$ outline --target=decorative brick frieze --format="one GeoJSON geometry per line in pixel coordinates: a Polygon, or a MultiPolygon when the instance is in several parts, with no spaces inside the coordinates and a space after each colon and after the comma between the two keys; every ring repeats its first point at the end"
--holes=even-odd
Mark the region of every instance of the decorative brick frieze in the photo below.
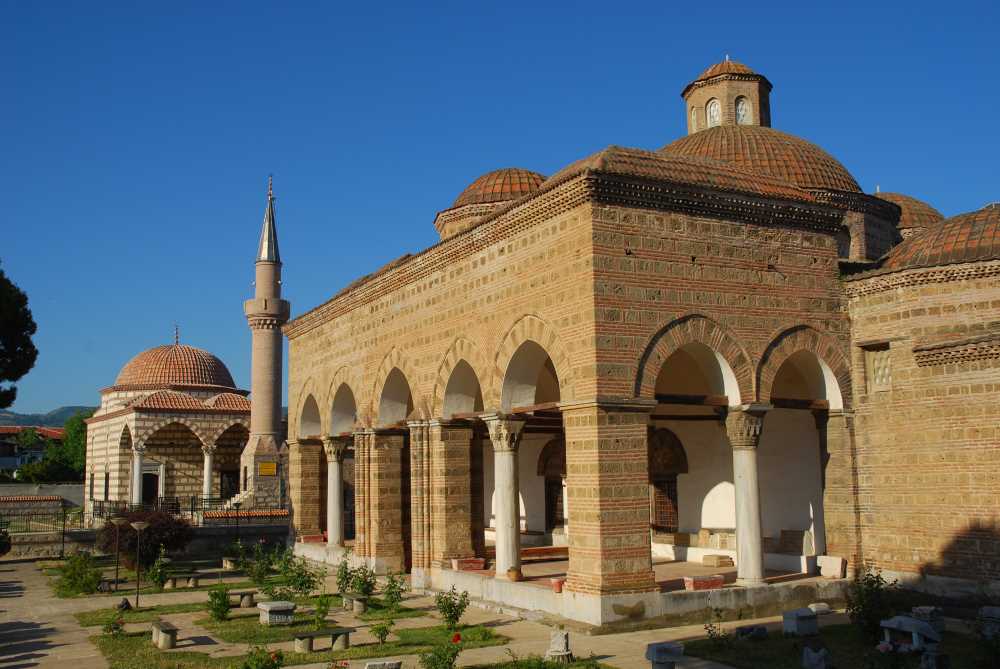
{"type": "Polygon", "coordinates": [[[916,364],[922,366],[935,365],[958,364],[982,360],[1000,359],[1000,333],[951,342],[945,342],[913,347],[913,351],[916,364]]]}

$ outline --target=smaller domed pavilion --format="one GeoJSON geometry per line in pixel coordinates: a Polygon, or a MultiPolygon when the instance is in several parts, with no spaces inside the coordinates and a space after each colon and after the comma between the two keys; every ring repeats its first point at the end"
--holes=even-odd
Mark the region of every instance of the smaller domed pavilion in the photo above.
{"type": "Polygon", "coordinates": [[[239,494],[241,487],[240,457],[249,435],[250,403],[245,390],[237,389],[228,369],[220,359],[204,350],[178,343],[158,346],[139,353],[122,368],[113,385],[101,391],[101,406],[88,422],[85,510],[100,513],[128,504],[176,508],[203,508],[207,499],[213,506],[239,494]]]}

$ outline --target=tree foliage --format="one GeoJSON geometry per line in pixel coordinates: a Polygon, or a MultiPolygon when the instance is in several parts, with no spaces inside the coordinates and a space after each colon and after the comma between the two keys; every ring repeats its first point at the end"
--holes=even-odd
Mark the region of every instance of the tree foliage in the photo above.
{"type": "MultiPolygon", "coordinates": [[[[32,483],[46,483],[82,481],[84,477],[86,450],[86,425],[84,421],[94,412],[76,412],[64,423],[64,437],[61,445],[48,440],[42,461],[24,465],[18,471],[18,481],[32,483]]],[[[18,433],[18,443],[25,447],[33,445],[42,439],[32,427],[18,433]]]]}
{"type": "MultiPolygon", "coordinates": [[[[192,539],[193,534],[189,523],[184,518],[176,518],[170,514],[158,511],[136,511],[124,515],[128,522],[120,527],[120,545],[123,562],[130,568],[134,568],[137,542],[137,532],[130,524],[139,520],[149,523],[149,527],[142,532],[141,561],[144,568],[152,565],[158,556],[162,547],[167,551],[182,551],[192,539]]],[[[97,548],[103,552],[110,554],[115,554],[116,527],[109,521],[99,531],[97,537],[97,548]]]]}
{"type": "MultiPolygon", "coordinates": [[[[0,382],[14,382],[23,377],[34,365],[38,352],[31,339],[37,328],[28,305],[27,296],[0,269],[0,382]]],[[[16,398],[16,386],[0,386],[0,409],[10,407],[16,398]]]]}

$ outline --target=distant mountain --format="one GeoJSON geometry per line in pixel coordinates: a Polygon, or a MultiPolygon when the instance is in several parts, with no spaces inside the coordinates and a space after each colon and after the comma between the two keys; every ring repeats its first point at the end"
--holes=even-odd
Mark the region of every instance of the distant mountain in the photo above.
{"type": "Polygon", "coordinates": [[[66,420],[78,412],[93,412],[97,407],[87,406],[64,406],[44,414],[22,414],[5,410],[0,410],[0,425],[26,425],[52,427],[62,427],[66,420]]]}

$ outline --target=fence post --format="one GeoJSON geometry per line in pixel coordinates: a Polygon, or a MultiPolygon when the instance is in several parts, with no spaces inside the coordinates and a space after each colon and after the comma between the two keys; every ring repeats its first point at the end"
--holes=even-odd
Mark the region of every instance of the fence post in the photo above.
{"type": "Polygon", "coordinates": [[[60,559],[65,559],[65,546],[66,524],[66,519],[67,515],[64,503],[61,502],[60,506],[61,510],[62,518],[61,546],[60,553],[60,559]]]}

